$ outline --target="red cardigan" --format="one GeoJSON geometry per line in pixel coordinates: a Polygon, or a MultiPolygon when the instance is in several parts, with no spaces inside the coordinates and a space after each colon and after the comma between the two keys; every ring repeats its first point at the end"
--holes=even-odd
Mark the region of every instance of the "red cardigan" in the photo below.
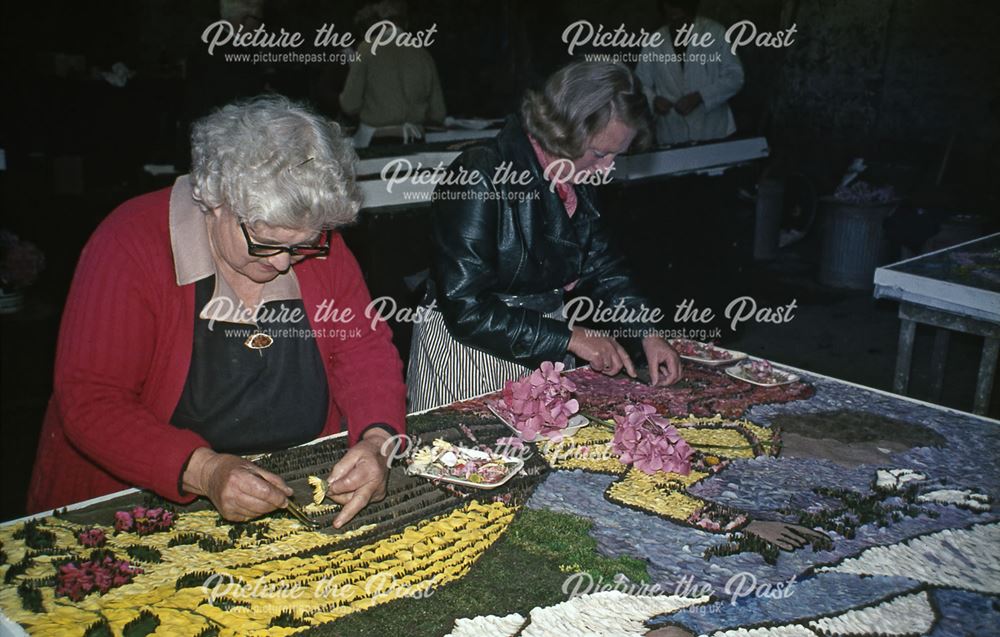
{"type": "MultiPolygon", "coordinates": [[[[172,426],[169,421],[185,385],[193,347],[194,285],[177,286],[169,231],[168,218],[170,187],[126,202],[101,223],[82,252],[62,317],[55,364],[54,390],[44,420],[28,496],[28,512],[43,511],[132,486],[151,490],[178,503],[195,499],[178,490],[181,471],[192,451],[209,443],[194,432],[172,426]]],[[[364,311],[370,300],[359,266],[339,235],[335,235],[328,259],[306,259],[294,267],[311,328],[326,331],[315,338],[326,367],[331,402],[322,436],[340,431],[345,417],[351,445],[371,423],[384,423],[404,433],[405,397],[401,361],[384,322],[372,329],[364,311]],[[339,311],[351,308],[354,319],[322,322],[315,308],[327,300],[339,311]]]]}

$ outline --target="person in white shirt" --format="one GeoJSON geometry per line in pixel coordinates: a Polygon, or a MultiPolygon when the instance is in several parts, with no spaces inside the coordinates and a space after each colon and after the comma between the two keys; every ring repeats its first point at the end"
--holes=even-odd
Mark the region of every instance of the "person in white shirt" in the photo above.
{"type": "Polygon", "coordinates": [[[727,101],[743,87],[744,75],[742,65],[725,40],[725,28],[717,22],[697,15],[697,0],[666,0],[659,5],[665,24],[658,30],[663,39],[659,46],[642,48],[643,56],[634,70],[641,81],[654,116],[657,142],[662,145],[723,138],[733,134],[737,128],[727,101]],[[706,33],[712,34],[712,44],[705,46],[674,46],[679,28],[693,23],[690,32],[693,38],[701,38],[706,33]]]}

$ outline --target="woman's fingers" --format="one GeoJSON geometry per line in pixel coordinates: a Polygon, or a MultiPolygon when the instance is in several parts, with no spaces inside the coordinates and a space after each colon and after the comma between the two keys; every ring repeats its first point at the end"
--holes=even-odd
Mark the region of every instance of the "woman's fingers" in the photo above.
{"type": "Polygon", "coordinates": [[[273,510],[273,508],[266,511],[262,511],[254,510],[258,507],[247,506],[242,497],[237,497],[226,501],[220,509],[220,513],[225,519],[233,521],[246,521],[257,517],[273,510]]]}
{"type": "Polygon", "coordinates": [[[666,358],[666,365],[668,373],[667,382],[668,385],[674,384],[681,379],[683,370],[680,358],[672,348],[666,358]]]}
{"type": "Polygon", "coordinates": [[[617,341],[609,336],[597,334],[579,327],[574,327],[569,346],[569,351],[588,362],[592,370],[611,376],[616,375],[623,369],[634,378],[636,374],[634,366],[629,356],[617,341]]]}
{"type": "Polygon", "coordinates": [[[340,512],[334,520],[333,525],[335,528],[339,528],[351,520],[369,502],[375,489],[375,484],[368,484],[356,490],[348,502],[344,504],[340,512]]]}
{"type": "Polygon", "coordinates": [[[355,469],[335,482],[330,485],[328,492],[332,495],[337,495],[354,492],[367,481],[367,476],[357,469],[355,469]]]}
{"type": "Polygon", "coordinates": [[[598,347],[590,362],[593,369],[598,372],[607,374],[612,366],[612,359],[606,349],[598,347]]]}
{"type": "Polygon", "coordinates": [[[355,447],[351,447],[342,459],[335,464],[331,471],[327,481],[331,492],[337,492],[332,487],[353,470],[358,461],[360,456],[355,447]]]}
{"type": "Polygon", "coordinates": [[[635,378],[636,376],[636,371],[633,363],[627,352],[625,350],[617,341],[612,340],[613,345],[618,356],[626,372],[630,377],[635,378]]]}
{"type": "Polygon", "coordinates": [[[620,372],[623,366],[622,362],[614,348],[609,346],[606,356],[608,361],[608,364],[604,371],[604,373],[610,376],[613,376],[620,372]]]}
{"type": "Polygon", "coordinates": [[[346,504],[358,490],[365,487],[377,479],[380,473],[377,461],[370,461],[362,456],[359,450],[357,461],[352,463],[350,470],[346,473],[342,473],[338,479],[330,483],[329,490],[329,497],[339,504],[346,504]]]}
{"type": "Polygon", "coordinates": [[[251,472],[268,482],[288,497],[292,496],[294,492],[279,475],[273,473],[260,468],[254,465],[251,472]]]}
{"type": "Polygon", "coordinates": [[[220,515],[225,519],[232,522],[244,522],[256,517],[253,513],[241,507],[229,506],[219,511],[220,515]]]}
{"type": "Polygon", "coordinates": [[[255,518],[280,508],[285,507],[292,491],[280,476],[260,468],[238,456],[227,454],[215,454],[205,466],[204,470],[208,477],[203,480],[205,493],[223,517],[229,520],[245,520],[255,518]]]}
{"type": "Polygon", "coordinates": [[[601,373],[611,376],[616,375],[624,368],[630,376],[635,376],[635,370],[630,358],[621,346],[613,339],[609,337],[600,337],[595,339],[593,355],[589,360],[592,369],[601,373]]]}
{"type": "Polygon", "coordinates": [[[678,381],[682,375],[682,368],[680,359],[674,350],[662,339],[652,337],[643,342],[644,349],[650,374],[650,384],[655,385],[670,385],[678,381]]]}
{"type": "Polygon", "coordinates": [[[272,510],[284,507],[287,501],[287,495],[276,486],[258,474],[245,471],[240,473],[235,483],[237,490],[245,496],[242,500],[245,507],[251,501],[258,501],[271,508],[266,510],[272,510]]]}
{"type": "Polygon", "coordinates": [[[346,504],[353,496],[354,492],[352,492],[337,494],[328,496],[330,500],[331,500],[337,504],[342,505],[346,504]]]}

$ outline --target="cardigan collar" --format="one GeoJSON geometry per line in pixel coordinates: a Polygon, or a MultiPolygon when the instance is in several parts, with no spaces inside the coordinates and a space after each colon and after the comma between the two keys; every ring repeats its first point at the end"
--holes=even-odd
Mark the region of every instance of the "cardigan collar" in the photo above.
{"type": "MultiPolygon", "coordinates": [[[[206,306],[200,310],[199,317],[205,319],[214,318],[206,313],[209,307],[226,307],[224,303],[219,303],[216,299],[226,299],[234,308],[240,305],[238,297],[222,276],[217,276],[217,268],[211,252],[206,215],[192,197],[192,186],[188,174],[178,177],[171,191],[169,209],[169,230],[177,286],[185,286],[215,275],[215,287],[212,298],[206,306]]],[[[261,299],[261,304],[273,301],[302,299],[296,274],[291,270],[264,284],[261,299]]],[[[248,321],[231,320],[226,322],[253,324],[248,321]]]]}

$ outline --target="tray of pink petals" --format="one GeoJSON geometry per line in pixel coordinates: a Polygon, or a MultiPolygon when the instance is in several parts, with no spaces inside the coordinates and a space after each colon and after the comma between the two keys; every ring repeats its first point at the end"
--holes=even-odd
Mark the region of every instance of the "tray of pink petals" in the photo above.
{"type": "Polygon", "coordinates": [[[568,437],[573,435],[589,423],[589,419],[585,416],[579,414],[575,415],[568,419],[566,427],[546,433],[539,432],[532,435],[524,433],[515,426],[511,422],[501,411],[498,403],[487,404],[487,408],[502,422],[506,425],[524,441],[529,442],[544,440],[552,440],[557,441],[564,437],[568,437]]]}
{"type": "Polygon", "coordinates": [[[576,388],[574,383],[562,374],[564,364],[545,361],[539,368],[520,380],[507,382],[499,400],[487,402],[487,408],[525,441],[552,439],[556,440],[572,435],[590,421],[579,413],[579,403],[572,395],[576,388]]]}
{"type": "Polygon", "coordinates": [[[800,376],[774,368],[767,360],[753,360],[728,368],[724,371],[729,375],[739,380],[763,387],[774,387],[793,383],[799,380],[800,376]]]}
{"type": "Polygon", "coordinates": [[[733,363],[748,357],[745,353],[726,349],[707,343],[686,339],[671,339],[669,342],[681,358],[709,366],[716,366],[733,363]]]}

